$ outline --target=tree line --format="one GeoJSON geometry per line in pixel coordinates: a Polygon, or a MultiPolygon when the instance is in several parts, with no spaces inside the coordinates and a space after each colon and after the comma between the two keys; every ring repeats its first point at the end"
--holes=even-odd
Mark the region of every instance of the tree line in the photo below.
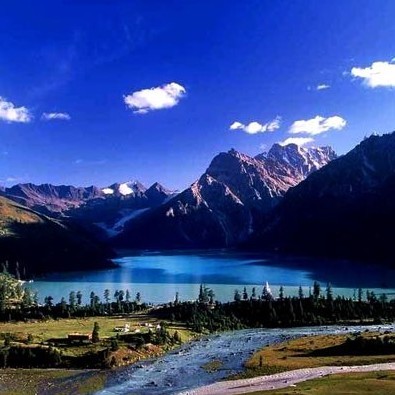
{"type": "Polygon", "coordinates": [[[308,295],[304,294],[302,287],[299,288],[298,296],[285,296],[284,286],[280,288],[278,297],[274,297],[267,283],[263,287],[262,292],[258,295],[257,290],[253,288],[249,296],[246,288],[241,292],[235,290],[233,302],[221,303],[213,299],[214,292],[203,285],[200,288],[199,294],[195,302],[181,302],[177,300],[154,312],[163,319],[186,322],[192,329],[199,332],[206,331],[210,332],[246,328],[271,327],[285,327],[336,324],[343,323],[348,325],[373,322],[378,323],[395,320],[395,299],[389,301],[386,295],[377,296],[372,292],[366,291],[366,299],[361,288],[355,297],[347,298],[339,296],[334,297],[332,288],[329,283],[323,293],[319,282],[315,282],[308,295]]]}

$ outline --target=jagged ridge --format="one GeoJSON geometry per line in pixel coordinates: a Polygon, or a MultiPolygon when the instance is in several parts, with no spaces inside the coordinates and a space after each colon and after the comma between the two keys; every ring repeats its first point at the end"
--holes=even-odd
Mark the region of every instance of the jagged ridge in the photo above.
{"type": "Polygon", "coordinates": [[[234,245],[246,239],[260,223],[262,216],[277,205],[288,189],[296,185],[309,174],[335,157],[334,153],[330,148],[308,149],[300,149],[296,146],[282,147],[276,144],[266,156],[260,155],[254,158],[233,150],[216,156],[204,174],[188,188],[165,204],[154,210],[143,214],[126,225],[125,231],[114,239],[115,246],[141,248],[187,248],[226,247],[234,245]]]}

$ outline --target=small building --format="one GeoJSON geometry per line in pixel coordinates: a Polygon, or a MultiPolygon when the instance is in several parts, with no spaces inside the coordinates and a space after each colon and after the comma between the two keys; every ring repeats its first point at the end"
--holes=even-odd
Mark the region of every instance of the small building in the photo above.
{"type": "Polygon", "coordinates": [[[114,328],[114,331],[117,332],[127,333],[130,332],[130,324],[127,323],[123,326],[118,326],[114,328]]]}
{"type": "Polygon", "coordinates": [[[68,335],[68,339],[70,342],[74,342],[74,341],[78,342],[91,341],[92,339],[92,334],[88,333],[89,334],[75,333],[71,333],[69,334],[68,335]]]}

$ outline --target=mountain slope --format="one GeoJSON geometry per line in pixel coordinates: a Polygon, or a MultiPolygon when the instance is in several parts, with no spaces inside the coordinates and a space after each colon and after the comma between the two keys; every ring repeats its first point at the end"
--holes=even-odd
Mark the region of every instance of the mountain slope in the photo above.
{"type": "MultiPolygon", "coordinates": [[[[189,188],[158,208],[142,214],[125,225],[125,231],[114,239],[114,243],[117,247],[140,248],[193,248],[226,247],[234,245],[246,239],[260,223],[262,216],[276,206],[288,189],[301,181],[310,172],[315,170],[308,162],[308,156],[316,149],[302,150],[296,146],[286,147],[275,145],[267,155],[253,158],[233,150],[226,153],[221,153],[214,158],[205,173],[189,188]],[[294,166],[290,159],[291,155],[299,166],[294,166]]],[[[317,168],[329,162],[335,155],[329,148],[326,156],[319,157],[314,161],[317,168]]]]}
{"type": "Polygon", "coordinates": [[[248,244],[249,247],[272,249],[279,251],[380,261],[385,261],[394,264],[395,256],[393,249],[393,232],[395,217],[395,202],[393,198],[395,194],[395,133],[382,136],[372,136],[362,142],[346,155],[332,162],[309,177],[287,193],[284,199],[271,215],[267,225],[253,237],[248,244]]]}
{"type": "Polygon", "coordinates": [[[29,183],[27,184],[18,184],[10,188],[5,188],[2,195],[14,201],[32,209],[47,214],[54,214],[61,213],[80,206],[89,200],[98,198],[104,196],[103,192],[98,188],[93,186],[84,188],[64,185],[56,186],[49,184],[45,184],[37,185],[29,183]]]}
{"type": "Polygon", "coordinates": [[[102,235],[105,239],[107,234],[116,234],[123,228],[118,225],[125,222],[127,218],[136,216],[142,210],[153,208],[158,206],[173,196],[175,192],[169,191],[158,183],[154,184],[148,189],[138,181],[130,181],[123,183],[116,183],[101,189],[95,186],[85,187],[78,187],[62,185],[57,186],[49,184],[36,185],[32,184],[18,184],[10,188],[4,188],[0,191],[0,195],[23,205],[36,211],[55,218],[73,218],[79,223],[102,235]],[[106,232],[101,232],[93,227],[95,223],[106,232]],[[114,226],[118,229],[113,231],[114,226]],[[108,228],[112,231],[107,232],[108,228]]]}
{"type": "Polygon", "coordinates": [[[113,265],[107,258],[111,255],[111,251],[101,245],[81,228],[74,225],[51,219],[0,196],[0,262],[8,261],[10,266],[14,267],[18,261],[22,275],[24,271],[27,276],[52,271],[63,271],[89,269],[105,267],[109,267],[113,265]]]}

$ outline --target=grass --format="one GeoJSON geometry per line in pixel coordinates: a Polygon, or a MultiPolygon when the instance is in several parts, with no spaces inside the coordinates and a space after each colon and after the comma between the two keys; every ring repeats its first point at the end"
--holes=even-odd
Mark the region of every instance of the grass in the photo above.
{"type": "Polygon", "coordinates": [[[208,373],[212,373],[217,371],[223,366],[223,362],[219,360],[214,360],[209,362],[208,362],[201,366],[202,369],[204,370],[208,373]]]}
{"type": "MultiPolygon", "coordinates": [[[[38,321],[20,322],[0,323],[0,339],[7,333],[11,333],[15,336],[21,339],[26,339],[29,333],[33,336],[33,342],[41,342],[53,338],[65,338],[70,333],[76,332],[83,333],[91,333],[95,322],[98,322],[100,329],[100,334],[101,338],[112,337],[116,335],[114,328],[118,326],[123,326],[127,323],[130,324],[132,331],[137,328],[143,331],[148,330],[144,327],[139,326],[140,323],[150,323],[155,326],[159,321],[151,317],[144,314],[135,314],[128,317],[98,317],[78,318],[38,321]]],[[[185,326],[179,324],[174,325],[169,324],[168,330],[172,335],[176,329],[179,333],[183,342],[190,340],[193,336],[192,332],[188,330],[185,326]]]]}
{"type": "Polygon", "coordinates": [[[353,394],[364,395],[387,395],[395,393],[395,372],[391,371],[385,372],[358,373],[340,374],[332,375],[304,382],[299,384],[295,387],[290,387],[278,390],[260,391],[252,393],[250,395],[325,395],[329,394],[334,395],[349,395],[353,394]]]}
{"type": "MultiPolygon", "coordinates": [[[[28,395],[46,392],[60,394],[88,394],[96,392],[104,386],[107,373],[95,371],[85,372],[61,369],[5,369],[0,371],[0,394],[15,395],[28,395]]],[[[132,330],[139,328],[142,332],[149,331],[147,327],[138,325],[148,323],[154,326],[160,321],[141,313],[131,315],[127,317],[92,317],[80,319],[66,319],[22,322],[0,323],[0,343],[7,332],[12,334],[12,341],[26,341],[28,334],[33,335],[33,343],[45,342],[52,338],[64,338],[71,332],[91,333],[95,321],[100,325],[100,335],[102,339],[116,336],[115,327],[122,326],[126,323],[130,324],[132,330]]],[[[119,350],[113,353],[116,358],[117,366],[122,366],[145,358],[149,358],[160,355],[170,347],[168,345],[160,347],[152,345],[147,345],[138,350],[132,350],[128,348],[126,343],[119,342],[119,350]]],[[[62,348],[63,355],[75,356],[102,349],[104,344],[110,342],[104,339],[104,343],[76,345],[62,348]]],[[[197,336],[180,323],[168,323],[167,329],[172,337],[176,330],[184,343],[197,336]]]]}
{"type": "Polygon", "coordinates": [[[22,206],[14,202],[0,196],[0,237],[5,236],[13,236],[12,226],[11,226],[14,222],[25,223],[44,223],[43,219],[37,214],[22,206]]]}
{"type": "MultiPolygon", "coordinates": [[[[127,316],[93,317],[78,319],[74,318],[53,320],[21,322],[0,323],[0,342],[5,338],[6,334],[11,333],[11,344],[15,345],[27,342],[28,337],[30,334],[30,347],[40,344],[45,343],[51,339],[65,339],[69,333],[75,332],[91,334],[95,322],[98,322],[100,328],[99,332],[101,341],[98,343],[90,343],[90,342],[79,344],[57,343],[56,348],[60,350],[64,357],[82,357],[92,353],[99,353],[110,346],[110,338],[116,337],[118,333],[114,331],[114,327],[122,327],[128,323],[132,332],[136,329],[140,329],[141,333],[148,332],[149,328],[143,324],[150,324],[154,328],[160,321],[143,313],[139,313],[127,316]]],[[[118,342],[119,351],[112,352],[111,357],[115,357],[115,366],[124,366],[146,358],[156,357],[177,346],[177,345],[166,344],[161,346],[147,345],[138,349],[130,348],[127,342],[122,341],[121,336],[118,342]]],[[[186,342],[196,337],[196,335],[180,323],[167,323],[167,330],[172,337],[177,330],[182,342],[186,342]]]]}
{"type": "MultiPolygon", "coordinates": [[[[245,371],[229,378],[232,379],[247,378],[277,373],[289,370],[304,368],[326,366],[362,365],[395,361],[395,355],[343,355],[327,356],[311,355],[311,352],[339,345],[344,343],[349,335],[344,334],[333,335],[307,336],[270,346],[264,348],[254,354],[245,364],[245,371]],[[259,362],[262,361],[262,366],[259,362]]],[[[376,337],[379,333],[367,332],[362,334],[365,338],[376,337]]]]}
{"type": "Polygon", "coordinates": [[[106,376],[103,372],[81,373],[81,371],[59,370],[49,370],[29,369],[25,370],[19,369],[7,369],[0,371],[0,394],[9,395],[34,395],[40,393],[47,392],[66,395],[71,393],[83,395],[90,394],[103,388],[106,380],[106,376]]]}

